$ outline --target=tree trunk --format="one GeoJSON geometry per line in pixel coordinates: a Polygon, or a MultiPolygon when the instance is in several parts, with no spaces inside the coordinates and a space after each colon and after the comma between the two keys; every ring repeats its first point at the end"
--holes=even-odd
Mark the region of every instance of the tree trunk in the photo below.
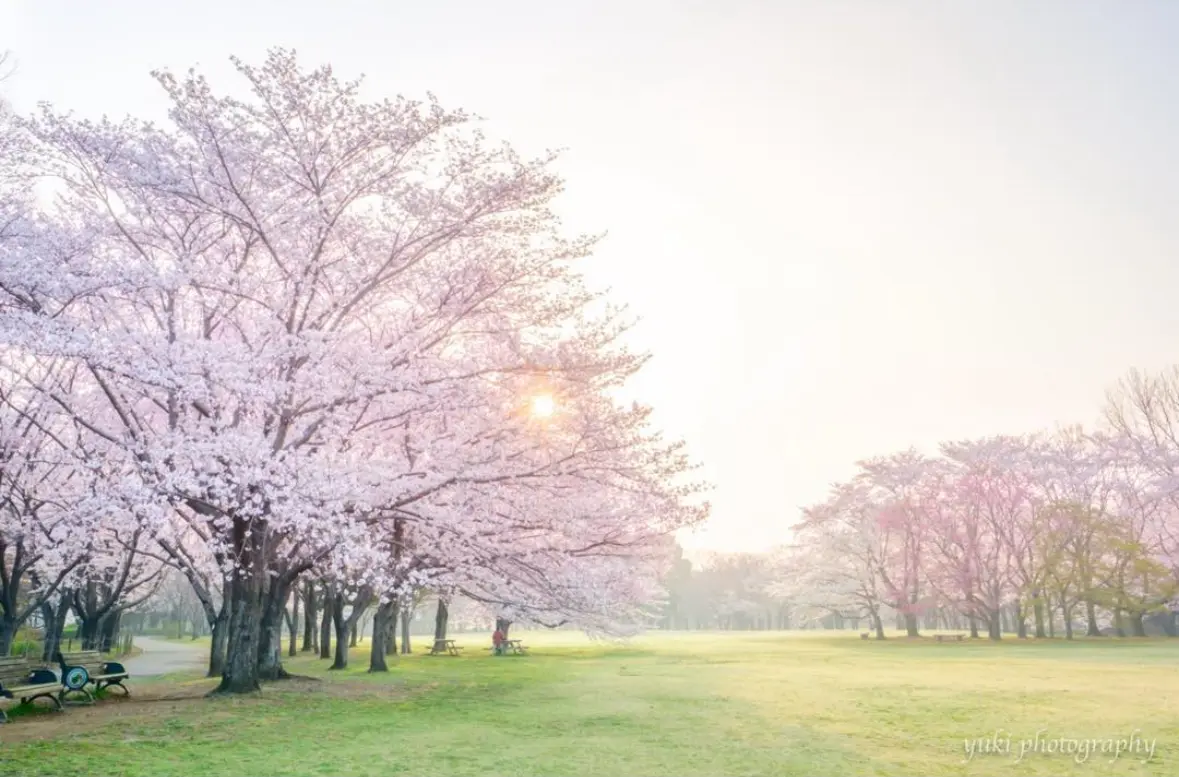
{"type": "Polygon", "coordinates": [[[106,613],[108,614],[101,619],[99,628],[100,632],[99,641],[99,649],[104,652],[112,650],[116,644],[119,628],[121,621],[121,610],[116,610],[106,613]]]}
{"type": "Polygon", "coordinates": [[[349,644],[348,636],[349,622],[343,615],[344,597],[338,595],[333,598],[332,619],[334,625],[336,641],[334,662],[329,668],[333,670],[347,669],[349,644]]]}
{"type": "Polygon", "coordinates": [[[282,664],[282,645],[283,629],[286,613],[286,603],[289,593],[289,584],[273,581],[269,586],[263,601],[262,616],[260,623],[259,640],[257,657],[258,663],[259,680],[279,680],[289,676],[282,664]]]}
{"type": "Polygon", "coordinates": [[[1014,611],[1013,615],[1016,625],[1017,637],[1020,639],[1028,639],[1028,634],[1026,618],[1026,613],[1020,601],[1016,600],[1013,605],[1014,611]]]}
{"type": "Polygon", "coordinates": [[[411,618],[412,610],[408,606],[402,609],[401,620],[401,629],[402,633],[401,648],[401,654],[411,654],[410,632],[411,618]]]}
{"type": "Polygon", "coordinates": [[[512,622],[510,620],[502,618],[496,618],[496,629],[501,631],[505,639],[508,638],[510,627],[512,622]]]}
{"type": "MultiPolygon", "coordinates": [[[[350,613],[345,621],[347,633],[346,637],[350,647],[357,647],[359,631],[359,623],[372,601],[372,590],[366,586],[358,590],[353,599],[350,613]]],[[[344,597],[337,597],[336,606],[342,611],[346,603],[344,597]]]]}
{"type": "MultiPolygon", "coordinates": [[[[53,661],[53,656],[60,651],[61,638],[64,631],[65,621],[68,616],[69,608],[68,599],[64,596],[60,596],[56,606],[47,602],[42,605],[42,613],[45,626],[44,639],[41,660],[48,663],[53,661]]],[[[0,643],[0,656],[7,655],[4,646],[0,643]]]]}
{"type": "Polygon", "coordinates": [[[307,581],[304,585],[304,615],[302,652],[311,652],[318,649],[317,630],[317,604],[313,581],[307,581]]]}
{"type": "Polygon", "coordinates": [[[0,658],[9,656],[16,633],[18,627],[14,616],[5,616],[0,619],[0,658]]]}
{"type": "Polygon", "coordinates": [[[228,637],[228,629],[230,621],[230,599],[225,596],[214,620],[210,625],[211,631],[211,644],[207,677],[213,677],[221,676],[224,671],[228,637]]]}
{"type": "Polygon", "coordinates": [[[1034,594],[1035,599],[1033,608],[1035,627],[1035,638],[1040,639],[1045,638],[1044,609],[1043,603],[1041,599],[1041,593],[1037,590],[1034,594]]]}
{"type": "Polygon", "coordinates": [[[1100,630],[1097,623],[1095,603],[1091,601],[1086,601],[1087,627],[1087,632],[1086,636],[1091,637],[1097,637],[1101,636],[1100,630]]]}
{"type": "Polygon", "coordinates": [[[296,588],[296,594],[291,597],[292,601],[292,612],[288,623],[289,633],[289,643],[288,656],[293,658],[297,655],[298,651],[299,615],[299,610],[300,596],[296,588]]]}
{"type": "Polygon", "coordinates": [[[440,597],[437,603],[434,638],[435,642],[446,640],[448,620],[448,606],[445,600],[440,597]]]}
{"type": "Polygon", "coordinates": [[[323,659],[332,658],[331,645],[332,614],[334,609],[334,602],[335,598],[332,592],[325,586],[322,604],[319,644],[319,657],[323,659]]]}
{"type": "Polygon", "coordinates": [[[81,645],[81,650],[98,650],[97,646],[99,630],[99,624],[97,618],[83,616],[80,620],[78,631],[78,635],[81,645]]]}
{"type": "Polygon", "coordinates": [[[988,638],[994,641],[1001,641],[1002,617],[1001,609],[992,609],[989,613],[987,621],[988,629],[988,638]]]}
{"type": "Polygon", "coordinates": [[[876,633],[876,640],[882,640],[886,639],[883,628],[883,623],[878,611],[873,608],[870,612],[871,619],[876,633]]]}
{"type": "Polygon", "coordinates": [[[386,657],[388,650],[387,645],[390,634],[390,618],[396,610],[396,604],[393,600],[379,605],[373,619],[369,672],[388,672],[386,657]]]}
{"type": "Polygon", "coordinates": [[[907,610],[903,616],[905,630],[908,637],[919,637],[919,632],[918,623],[916,614],[907,610]]]}
{"type": "Polygon", "coordinates": [[[1070,640],[1074,639],[1072,617],[1072,607],[1066,604],[1066,603],[1062,598],[1061,607],[1064,621],[1065,635],[1066,640],[1070,640]]]}
{"type": "Polygon", "coordinates": [[[1132,612],[1129,616],[1131,627],[1131,634],[1135,637],[1146,637],[1144,618],[1144,613],[1140,612],[1132,612]]]}
{"type": "MultiPolygon", "coordinates": [[[[256,559],[243,559],[232,575],[229,593],[231,600],[231,614],[228,626],[227,647],[221,682],[216,692],[223,693],[252,693],[260,690],[258,658],[262,612],[262,578],[267,572],[259,563],[251,564],[244,563],[256,559]]],[[[245,540],[257,550],[260,541],[245,540]]],[[[241,535],[249,531],[243,527],[236,529],[241,535]]]]}

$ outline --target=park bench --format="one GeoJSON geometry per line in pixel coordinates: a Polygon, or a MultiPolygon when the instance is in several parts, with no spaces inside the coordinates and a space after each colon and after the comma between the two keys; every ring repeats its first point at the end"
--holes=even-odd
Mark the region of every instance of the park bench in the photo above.
{"type": "Polygon", "coordinates": [[[456,645],[455,640],[449,639],[435,641],[430,651],[430,655],[437,655],[448,654],[452,656],[459,656],[464,647],[456,645]]]}
{"type": "MultiPolygon", "coordinates": [[[[60,711],[62,707],[61,697],[62,687],[57,675],[53,671],[35,666],[23,658],[0,658],[0,699],[13,699],[20,705],[30,704],[38,698],[48,698],[53,702],[56,710],[60,711]]],[[[5,710],[0,706],[0,723],[5,723],[8,719],[5,710]]]]}
{"type": "Polygon", "coordinates": [[[129,695],[129,691],[122,681],[129,679],[129,674],[121,663],[106,660],[99,651],[77,651],[63,654],[59,652],[55,656],[61,670],[62,701],[66,701],[71,694],[78,694],[84,698],[78,703],[92,704],[95,700],[94,693],[115,686],[119,686],[125,695],[129,695]],[[93,693],[88,689],[86,685],[94,685],[93,693]]]}
{"type": "Polygon", "coordinates": [[[965,639],[965,635],[961,634],[953,634],[947,635],[939,634],[934,636],[936,642],[955,641],[961,642],[965,639]]]}
{"type": "Polygon", "coordinates": [[[865,632],[864,632],[860,634],[860,639],[863,640],[868,640],[869,638],[869,633],[865,632]]]}

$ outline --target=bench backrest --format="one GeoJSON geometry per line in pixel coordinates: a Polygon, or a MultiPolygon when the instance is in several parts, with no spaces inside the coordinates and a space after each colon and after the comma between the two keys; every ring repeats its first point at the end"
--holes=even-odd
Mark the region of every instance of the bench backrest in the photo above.
{"type": "Polygon", "coordinates": [[[26,679],[35,667],[24,658],[0,658],[0,686],[6,687],[12,687],[23,684],[26,679]]]}
{"type": "Polygon", "coordinates": [[[102,667],[107,661],[103,654],[98,651],[78,651],[74,652],[67,652],[62,654],[63,659],[66,666],[81,666],[87,669],[87,672],[92,675],[100,674],[102,667]]]}

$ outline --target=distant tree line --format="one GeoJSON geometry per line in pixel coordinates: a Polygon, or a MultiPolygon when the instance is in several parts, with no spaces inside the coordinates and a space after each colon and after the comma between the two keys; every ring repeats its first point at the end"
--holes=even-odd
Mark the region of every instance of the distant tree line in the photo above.
{"type": "Polygon", "coordinates": [[[1176,635],[1179,612],[1179,367],[1159,374],[1132,373],[1109,393],[1103,427],[1096,432],[1068,426],[1050,432],[944,442],[933,457],[912,449],[859,461],[854,477],[832,486],[827,499],[803,510],[789,546],[763,554],[715,554],[693,564],[681,556],[666,582],[669,596],[659,623],[667,629],[861,628],[882,640],[893,626],[915,638],[928,629],[954,629],[997,640],[1008,634],[1024,638],[1176,635]]]}

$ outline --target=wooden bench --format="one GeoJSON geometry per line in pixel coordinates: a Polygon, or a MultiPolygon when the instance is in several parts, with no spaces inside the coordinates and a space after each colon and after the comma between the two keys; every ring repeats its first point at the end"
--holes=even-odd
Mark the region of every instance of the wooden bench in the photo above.
{"type": "Polygon", "coordinates": [[[527,650],[520,640],[505,640],[503,644],[505,651],[511,652],[520,655],[527,655],[527,650]]]}
{"type": "Polygon", "coordinates": [[[456,645],[455,640],[449,639],[444,640],[435,640],[429,654],[436,655],[448,654],[452,656],[459,656],[464,647],[456,645]]]}
{"type": "MultiPolygon", "coordinates": [[[[60,711],[63,707],[61,699],[62,686],[58,677],[53,671],[35,666],[23,658],[0,658],[0,699],[15,699],[18,705],[30,704],[38,698],[48,698],[53,702],[56,710],[60,711]]],[[[8,721],[6,712],[0,706],[0,724],[8,721]]]]}
{"type": "Polygon", "coordinates": [[[939,642],[952,641],[956,641],[960,642],[964,640],[966,635],[960,634],[945,635],[939,634],[934,636],[935,641],[939,642]]]}
{"type": "Polygon", "coordinates": [[[93,704],[95,700],[94,694],[106,688],[117,686],[128,696],[130,691],[123,683],[130,675],[121,663],[106,660],[99,651],[80,651],[66,653],[57,653],[55,657],[61,670],[62,701],[66,702],[71,695],[76,694],[83,696],[79,703],[93,704]],[[92,693],[86,685],[94,685],[92,693]]]}

